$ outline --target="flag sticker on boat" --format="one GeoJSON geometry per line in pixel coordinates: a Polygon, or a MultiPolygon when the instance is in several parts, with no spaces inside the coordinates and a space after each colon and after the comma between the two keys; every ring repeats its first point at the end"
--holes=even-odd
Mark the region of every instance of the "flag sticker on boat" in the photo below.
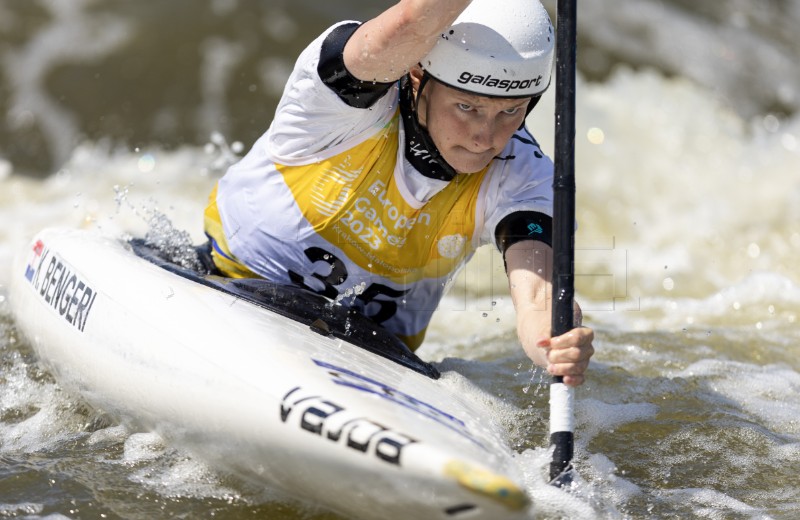
{"type": "Polygon", "coordinates": [[[97,293],[91,286],[77,275],[74,269],[56,254],[51,252],[40,239],[34,243],[24,275],[44,302],[71,325],[83,332],[95,301],[97,293]]]}
{"type": "Polygon", "coordinates": [[[42,254],[44,250],[44,245],[41,240],[37,240],[34,245],[32,249],[32,253],[28,263],[26,267],[25,276],[28,281],[31,282],[33,281],[33,277],[41,262],[42,254]]]}

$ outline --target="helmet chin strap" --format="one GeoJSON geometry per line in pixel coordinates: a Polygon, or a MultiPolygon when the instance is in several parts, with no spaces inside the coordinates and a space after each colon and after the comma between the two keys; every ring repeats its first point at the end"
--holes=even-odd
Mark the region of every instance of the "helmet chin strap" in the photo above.
{"type": "Polygon", "coordinates": [[[415,97],[409,75],[404,76],[401,86],[401,95],[405,98],[401,104],[401,112],[404,122],[407,141],[406,150],[406,156],[410,163],[423,175],[440,180],[451,181],[457,174],[456,170],[445,160],[435,144],[427,129],[420,124],[418,114],[418,100],[425,86],[432,77],[424,71],[415,97]]]}
{"type": "MultiPolygon", "coordinates": [[[[530,114],[536,105],[537,105],[541,98],[542,94],[537,94],[539,95],[532,96],[526,108],[526,117],[530,114]]],[[[524,126],[524,122],[523,120],[523,124],[524,126]]]]}

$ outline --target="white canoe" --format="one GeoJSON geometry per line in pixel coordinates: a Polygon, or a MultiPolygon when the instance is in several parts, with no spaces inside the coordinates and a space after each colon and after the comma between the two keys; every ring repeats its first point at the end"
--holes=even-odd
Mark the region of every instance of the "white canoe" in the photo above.
{"type": "Polygon", "coordinates": [[[507,449],[497,449],[503,437],[478,407],[441,382],[435,368],[423,362],[375,325],[307,292],[258,281],[238,282],[200,275],[159,260],[148,248],[87,231],[48,229],[41,232],[17,258],[12,275],[11,303],[19,328],[63,386],[81,394],[91,404],[159,434],[219,468],[355,518],[498,519],[529,516],[531,506],[523,488],[509,476],[514,468],[507,449]],[[300,309],[290,320],[291,308],[300,309]]]}

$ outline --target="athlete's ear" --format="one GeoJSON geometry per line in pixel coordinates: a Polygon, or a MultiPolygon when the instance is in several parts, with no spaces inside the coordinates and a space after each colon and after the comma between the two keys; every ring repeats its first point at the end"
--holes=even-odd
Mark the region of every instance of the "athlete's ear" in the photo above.
{"type": "Polygon", "coordinates": [[[411,83],[412,89],[416,98],[419,88],[424,72],[420,65],[415,65],[410,68],[409,72],[409,76],[411,83]]]}

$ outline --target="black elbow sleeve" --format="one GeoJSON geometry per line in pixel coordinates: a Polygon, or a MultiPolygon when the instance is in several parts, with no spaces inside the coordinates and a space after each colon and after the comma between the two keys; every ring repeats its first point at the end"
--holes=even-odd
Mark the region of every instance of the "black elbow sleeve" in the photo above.
{"type": "Polygon", "coordinates": [[[495,229],[495,242],[503,255],[511,245],[524,240],[533,240],[542,242],[552,247],[552,217],[539,212],[529,211],[520,211],[508,215],[502,219],[495,229]]]}
{"type": "Polygon", "coordinates": [[[394,82],[384,83],[359,80],[350,73],[345,66],[343,54],[346,43],[360,26],[358,23],[342,24],[330,32],[323,42],[317,71],[324,84],[333,91],[349,106],[356,108],[369,108],[390,89],[394,82]]]}

